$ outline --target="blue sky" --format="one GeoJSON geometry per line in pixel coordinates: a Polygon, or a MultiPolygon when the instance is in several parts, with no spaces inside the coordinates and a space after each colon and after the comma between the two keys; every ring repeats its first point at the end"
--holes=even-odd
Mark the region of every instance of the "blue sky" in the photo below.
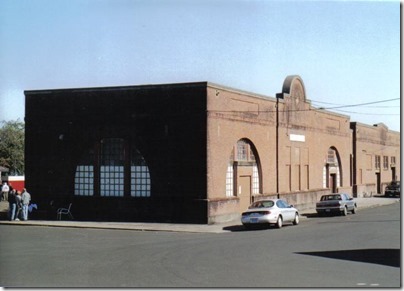
{"type": "Polygon", "coordinates": [[[24,90],[85,87],[95,87],[207,81],[272,97],[280,91],[287,75],[300,75],[305,85],[307,97],[317,107],[331,108],[341,105],[354,105],[384,101],[379,103],[335,109],[334,111],[351,116],[351,120],[371,124],[382,122],[393,130],[400,131],[400,1],[347,1],[195,0],[0,0],[0,120],[24,119],[24,90]]]}

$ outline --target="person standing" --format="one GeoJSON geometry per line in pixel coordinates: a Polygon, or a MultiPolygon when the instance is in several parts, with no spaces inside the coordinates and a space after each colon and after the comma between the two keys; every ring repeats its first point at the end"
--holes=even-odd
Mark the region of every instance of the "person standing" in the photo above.
{"type": "Polygon", "coordinates": [[[2,200],[7,201],[8,201],[8,194],[10,189],[8,185],[7,186],[7,182],[4,182],[3,186],[2,187],[2,200]]]}
{"type": "Polygon", "coordinates": [[[9,193],[8,199],[9,205],[9,220],[11,221],[15,219],[16,209],[16,197],[15,190],[11,190],[9,193]]]}
{"type": "Polygon", "coordinates": [[[22,200],[21,195],[17,189],[15,193],[16,209],[16,213],[14,219],[14,220],[18,221],[20,220],[19,217],[21,212],[22,206],[21,208],[22,200]]]}
{"type": "Polygon", "coordinates": [[[22,206],[23,220],[28,220],[28,210],[29,204],[31,200],[31,196],[24,187],[21,197],[22,201],[22,206]]]}

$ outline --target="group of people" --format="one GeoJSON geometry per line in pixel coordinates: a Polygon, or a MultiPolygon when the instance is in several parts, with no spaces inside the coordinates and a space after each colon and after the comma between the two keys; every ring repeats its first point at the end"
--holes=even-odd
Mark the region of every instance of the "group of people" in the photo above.
{"type": "Polygon", "coordinates": [[[2,187],[2,197],[4,200],[9,202],[9,211],[8,215],[10,221],[17,220],[15,221],[24,220],[28,220],[28,215],[29,205],[31,200],[31,196],[24,187],[22,192],[12,188],[11,185],[9,186],[5,182],[2,187]]]}

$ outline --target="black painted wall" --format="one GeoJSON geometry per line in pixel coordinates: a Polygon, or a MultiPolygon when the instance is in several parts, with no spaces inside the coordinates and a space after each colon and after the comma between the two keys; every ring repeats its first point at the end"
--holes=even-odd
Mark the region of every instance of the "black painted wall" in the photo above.
{"type": "Polygon", "coordinates": [[[72,213],[77,220],[118,221],[154,221],[200,223],[207,223],[206,186],[206,102],[207,82],[179,84],[79,89],[25,91],[26,101],[26,186],[34,199],[39,205],[42,215],[49,219],[56,219],[56,208],[73,201],[72,213]],[[76,167],[82,155],[103,138],[110,137],[124,138],[136,145],[148,164],[151,177],[151,198],[117,197],[83,197],[74,195],[74,176],[76,167]]]}

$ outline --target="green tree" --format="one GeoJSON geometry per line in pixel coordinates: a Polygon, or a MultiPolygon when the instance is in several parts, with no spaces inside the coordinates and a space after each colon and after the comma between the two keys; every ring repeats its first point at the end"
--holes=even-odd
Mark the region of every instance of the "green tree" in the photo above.
{"type": "Polygon", "coordinates": [[[9,168],[9,175],[23,175],[25,166],[24,159],[25,130],[25,124],[19,120],[13,121],[0,121],[0,166],[4,167],[9,168]]]}

